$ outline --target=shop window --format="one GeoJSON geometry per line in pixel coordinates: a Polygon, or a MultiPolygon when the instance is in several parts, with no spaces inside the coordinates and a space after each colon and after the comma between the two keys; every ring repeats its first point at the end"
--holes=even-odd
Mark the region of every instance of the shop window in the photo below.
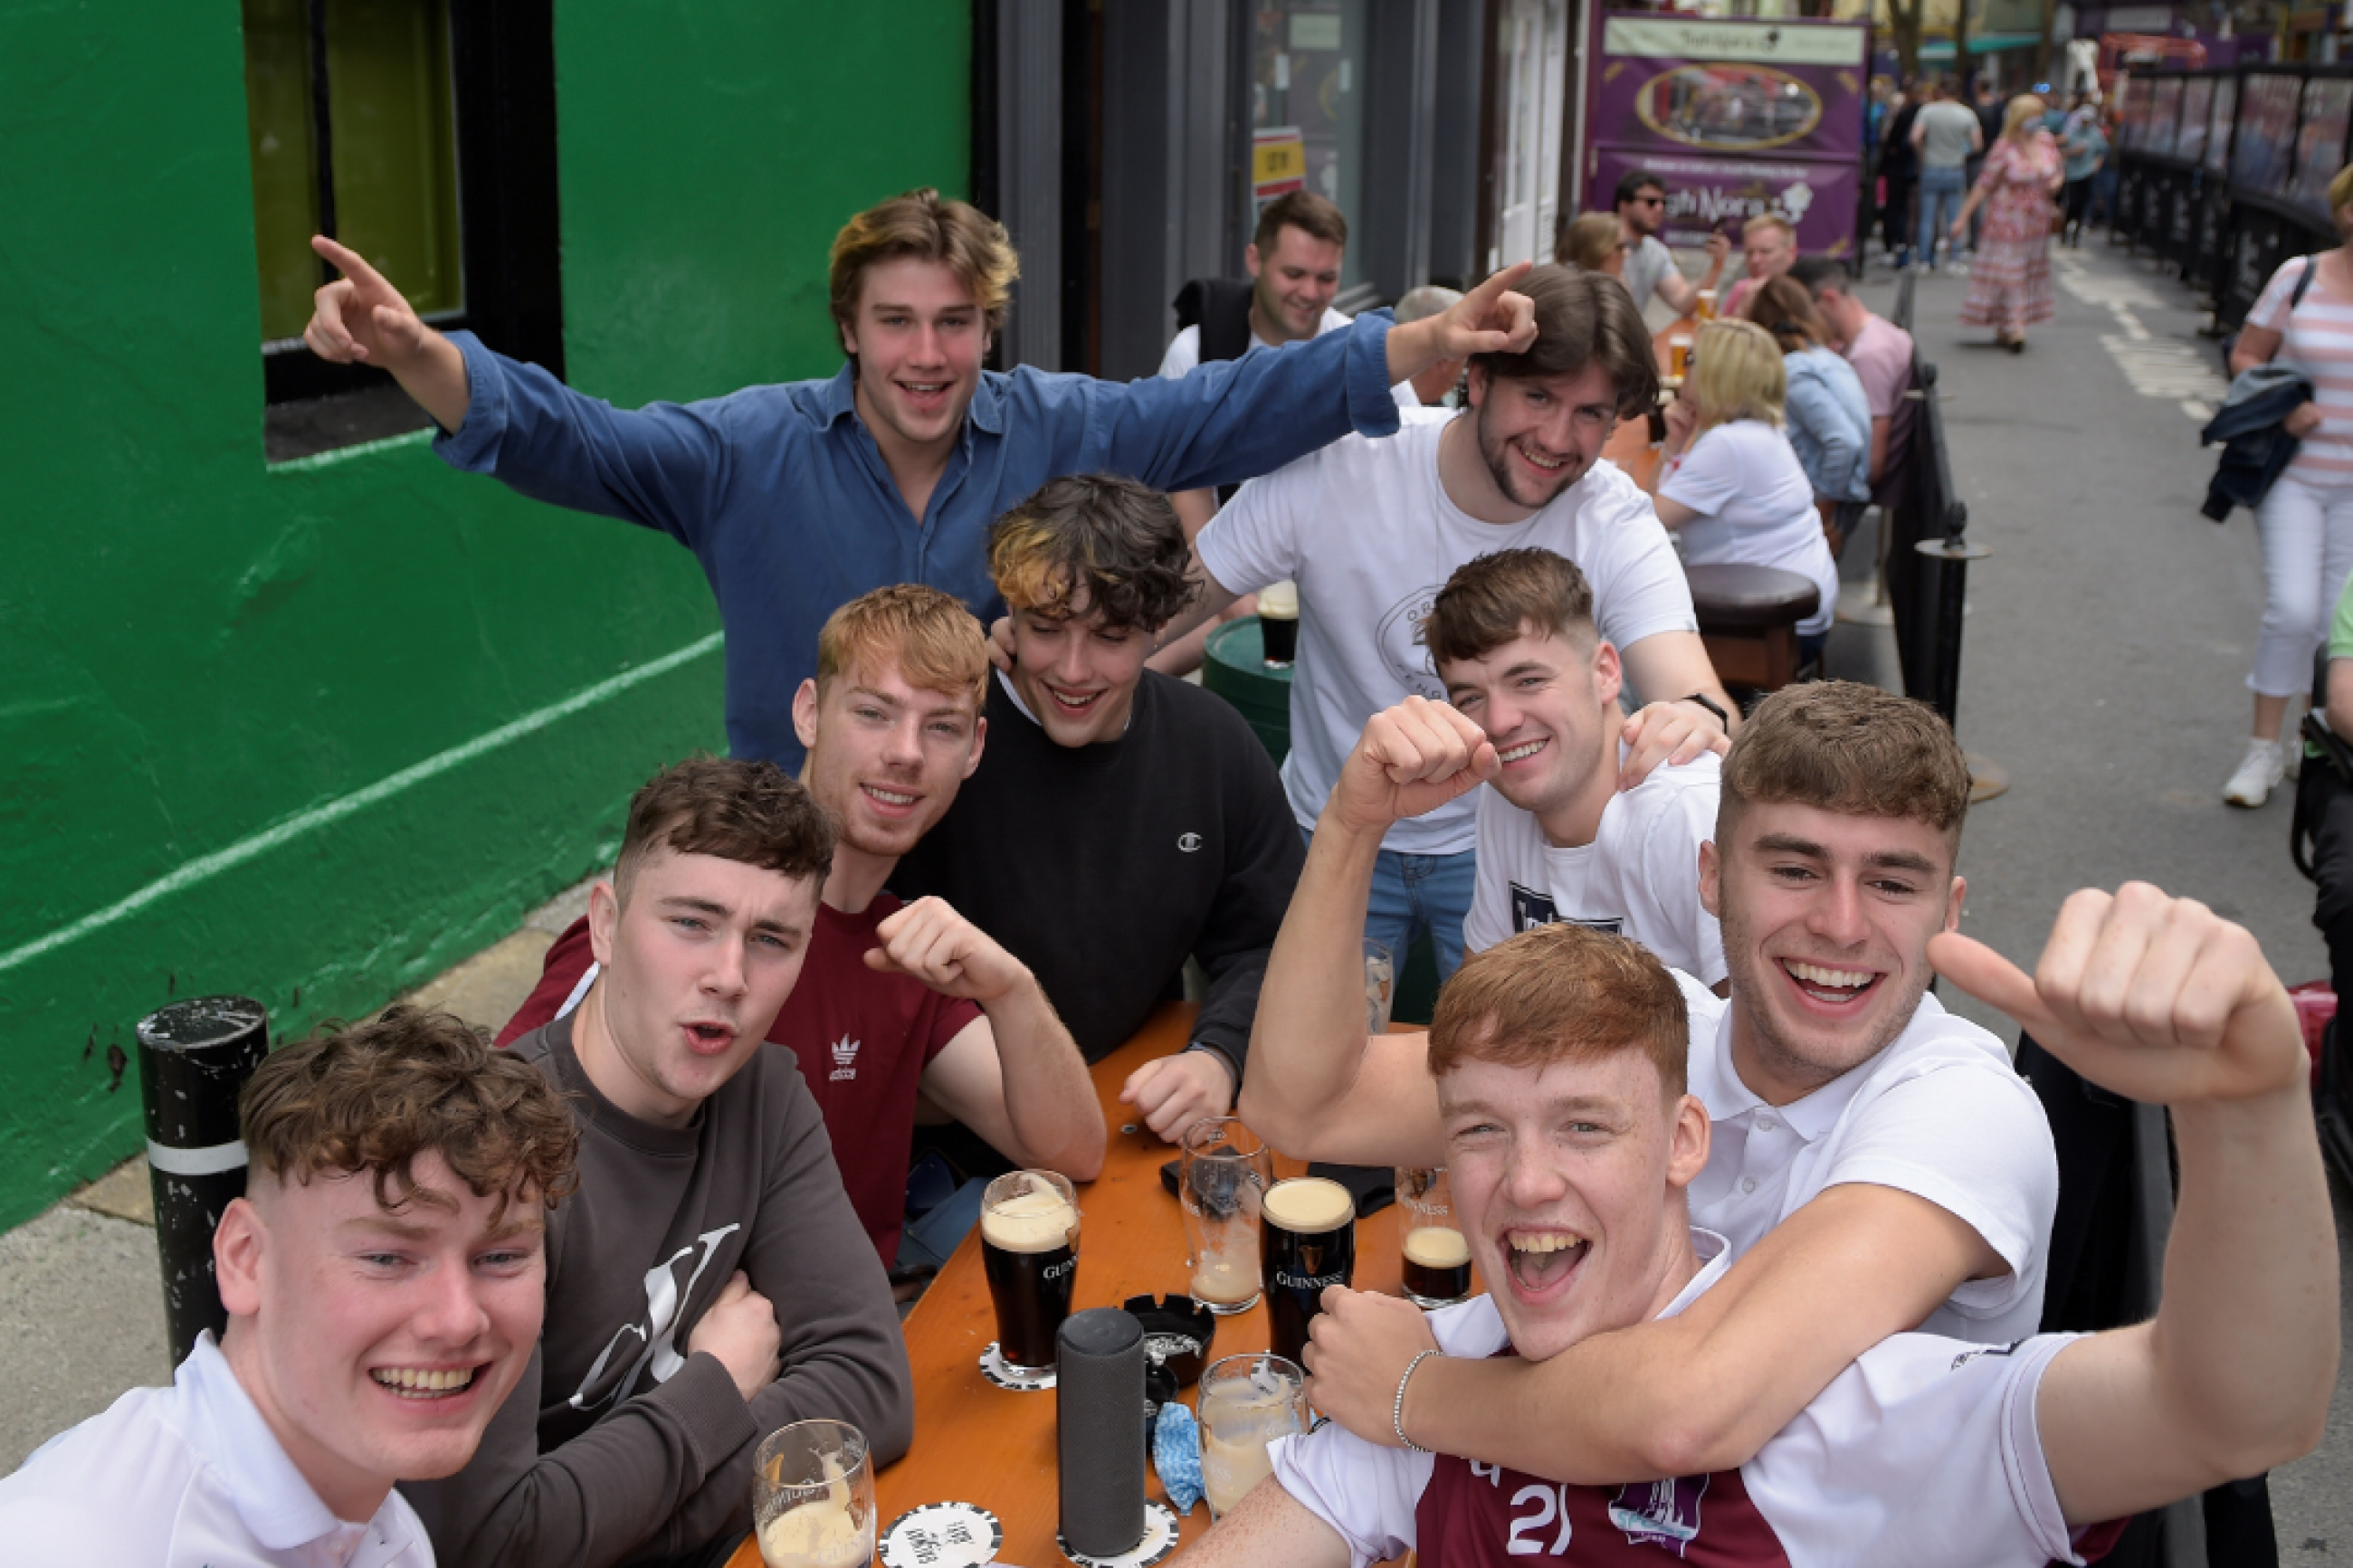
{"type": "MultiPolygon", "coordinates": [[[[1363,231],[1366,145],[1365,104],[1368,33],[1366,0],[1267,0],[1253,9],[1251,100],[1252,131],[1261,146],[1296,136],[1304,170],[1298,184],[1336,204],[1351,224],[1351,239],[1340,283],[1344,302],[1368,276],[1363,231]]],[[[1260,205],[1281,192],[1280,184],[1259,184],[1256,193],[1260,205]]]]}
{"type": "Polygon", "coordinates": [[[561,373],[550,0],[243,0],[249,136],[266,395],[265,449],[273,462],[423,427],[430,422],[380,370],[321,362],[301,340],[316,289],[334,275],[310,249],[311,235],[325,233],[366,257],[436,327],[470,327],[499,349],[561,373]]]}

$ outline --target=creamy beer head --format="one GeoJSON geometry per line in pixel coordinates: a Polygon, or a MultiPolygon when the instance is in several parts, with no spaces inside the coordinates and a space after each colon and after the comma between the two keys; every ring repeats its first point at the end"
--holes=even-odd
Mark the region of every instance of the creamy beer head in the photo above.
{"type": "Polygon", "coordinates": [[[1261,618],[1297,619],[1299,615],[1298,596],[1295,583],[1291,580],[1282,580],[1261,589],[1257,595],[1258,613],[1261,618]]]}
{"type": "Polygon", "coordinates": [[[1402,1245],[1403,1255],[1409,1260],[1428,1268],[1440,1269],[1457,1268],[1467,1264],[1469,1256],[1466,1239],[1461,1231],[1451,1227],[1432,1226],[1417,1226],[1408,1233],[1402,1245]]]}
{"type": "Polygon", "coordinates": [[[1352,1222],[1355,1213],[1354,1197],[1345,1186],[1331,1179],[1312,1176],[1291,1179],[1275,1184],[1261,1200],[1264,1219],[1302,1236],[1335,1230],[1352,1222]]]}
{"type": "Polygon", "coordinates": [[[1035,1253],[1068,1247],[1079,1221],[1076,1208],[1064,1195],[1051,1187],[1040,1186],[1002,1200],[986,1209],[981,1221],[984,1241],[1007,1252],[1035,1253]]]}

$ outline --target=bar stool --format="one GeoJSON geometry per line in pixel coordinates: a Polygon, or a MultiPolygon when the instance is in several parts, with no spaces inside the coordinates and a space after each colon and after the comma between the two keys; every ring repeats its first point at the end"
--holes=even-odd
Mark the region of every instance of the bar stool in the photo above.
{"type": "Polygon", "coordinates": [[[1687,565],[1686,573],[1704,647],[1721,680],[1770,693],[1796,680],[1800,672],[1797,626],[1819,608],[1820,590],[1810,579],[1793,571],[1752,564],[1706,563],[1687,565]]]}

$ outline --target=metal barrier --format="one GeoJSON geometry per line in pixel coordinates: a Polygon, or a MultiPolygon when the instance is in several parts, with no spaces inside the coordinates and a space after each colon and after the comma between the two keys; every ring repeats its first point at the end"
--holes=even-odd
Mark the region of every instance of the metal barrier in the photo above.
{"type": "Polygon", "coordinates": [[[212,1237],[226,1206],[246,1191],[248,1153],[239,1135],[238,1100],[245,1083],[267,1054],[268,1019],[261,1004],[244,997],[218,996],[177,1002],[142,1019],[136,1027],[140,1080],[172,1365],[185,1361],[200,1332],[209,1328],[217,1338],[227,1326],[216,1279],[212,1237]]]}
{"type": "Polygon", "coordinates": [[[1915,356],[1913,396],[1920,402],[1909,458],[1912,473],[1909,500],[1886,524],[1894,531],[1884,562],[1904,688],[1906,694],[1928,702],[1950,721],[1956,723],[1968,563],[1990,554],[1987,549],[1964,538],[1968,512],[1954,484],[1937,392],[1937,367],[1915,356]]]}

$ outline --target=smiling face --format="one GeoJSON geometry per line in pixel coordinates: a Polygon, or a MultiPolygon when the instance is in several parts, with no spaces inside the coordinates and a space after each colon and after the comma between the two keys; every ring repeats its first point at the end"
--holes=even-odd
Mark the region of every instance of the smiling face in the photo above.
{"type": "Polygon", "coordinates": [[[1438,1079],[1449,1175],[1461,1227],[1519,1355],[1544,1360],[1591,1335],[1640,1322],[1663,1309],[1688,1277],[1689,1245],[1681,1192],[1706,1163],[1706,1115],[1691,1095],[1668,1098],[1658,1069],[1642,1051],[1630,1048],[1533,1067],[1513,1067],[1473,1058],[1460,1062],[1438,1079]]]}
{"type": "Polygon", "coordinates": [[[1598,458],[1616,423],[1618,393],[1609,373],[1596,362],[1574,374],[1537,378],[1495,376],[1474,363],[1468,377],[1468,395],[1474,415],[1479,454],[1494,488],[1511,505],[1532,512],[1548,503],[1582,477],[1598,458]]]}
{"type": "Polygon", "coordinates": [[[214,1239],[221,1298],[231,1317],[223,1350],[239,1381],[295,1465],[337,1517],[356,1522],[372,1517],[393,1482],[448,1477],[470,1460],[487,1424],[517,1383],[540,1333],[544,1300],[543,1209],[532,1192],[479,1196],[453,1174],[438,1151],[424,1151],[410,1164],[418,1192],[395,1212],[379,1205],[372,1171],[286,1183],[256,1169],[248,1195],[228,1205],[214,1239]]]}
{"type": "Polygon", "coordinates": [[[1451,703],[1481,726],[1496,746],[1503,766],[1491,784],[1511,804],[1537,816],[1550,832],[1555,819],[1598,795],[1602,805],[1615,784],[1617,729],[1611,720],[1621,679],[1617,650],[1586,627],[1565,637],[1524,626],[1522,636],[1481,658],[1443,661],[1439,670],[1451,703]]]}
{"type": "Polygon", "coordinates": [[[946,263],[909,257],[869,265],[862,274],[854,325],[841,328],[844,351],[856,358],[858,411],[888,452],[893,445],[943,451],[959,434],[990,342],[985,315],[969,289],[946,263]]]}
{"type": "Polygon", "coordinates": [[[1732,992],[1735,1065],[1750,1089],[1776,1105],[1798,1099],[1876,1056],[1906,1027],[1931,977],[1926,948],[1931,935],[1957,928],[1967,887],[1952,871],[1957,837],[1915,819],[1846,814],[1810,805],[1748,802],[1729,817],[1730,836],[1701,849],[1702,901],[1721,921],[1732,992]]]}
{"type": "Polygon", "coordinates": [[[1271,256],[1261,256],[1255,243],[1246,248],[1245,264],[1254,281],[1254,303],[1264,324],[1280,329],[1279,342],[1305,341],[1317,335],[1324,314],[1337,294],[1345,257],[1345,246],[1314,237],[1303,229],[1287,225],[1277,230],[1271,256]]]}
{"type": "Polygon", "coordinates": [[[1124,733],[1135,688],[1141,679],[1153,638],[1141,627],[1112,624],[1091,608],[1083,587],[1071,596],[1071,614],[1053,617],[1030,609],[1015,609],[1011,615],[1016,659],[1010,679],[1022,701],[1056,745],[1078,747],[1117,740],[1124,733]]]}
{"type": "Polygon", "coordinates": [[[602,969],[574,1031],[582,1068],[600,1092],[627,1113],[658,1125],[681,1126],[757,1051],[800,972],[816,911],[821,878],[793,878],[744,862],[657,847],[647,851],[632,870],[624,897],[602,880],[591,891],[588,912],[592,951],[602,969]]]}
{"type": "Polygon", "coordinates": [[[907,853],[941,817],[979,762],[986,728],[969,695],[918,689],[907,680],[894,659],[871,658],[828,679],[804,681],[793,707],[796,731],[809,752],[803,778],[817,804],[832,816],[839,828],[841,847],[877,858],[894,858],[907,853]]]}

